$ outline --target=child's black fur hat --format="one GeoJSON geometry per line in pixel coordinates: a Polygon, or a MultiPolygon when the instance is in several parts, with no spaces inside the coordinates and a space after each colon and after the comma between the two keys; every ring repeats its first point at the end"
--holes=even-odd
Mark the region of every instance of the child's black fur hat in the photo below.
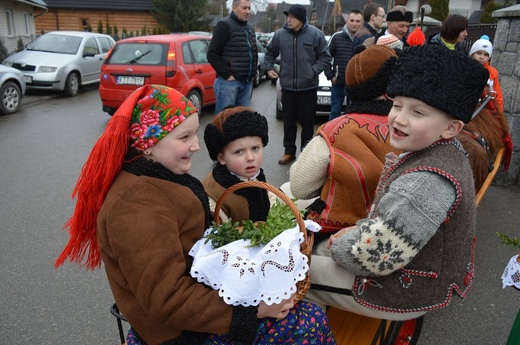
{"type": "Polygon", "coordinates": [[[264,146],[268,144],[268,126],[267,119],[257,112],[249,108],[241,106],[231,107],[226,108],[216,115],[212,122],[207,125],[204,132],[204,140],[208,150],[211,159],[216,160],[219,153],[228,143],[240,138],[248,136],[257,136],[261,138],[264,146]]]}
{"type": "Polygon", "coordinates": [[[403,96],[418,99],[431,106],[443,111],[465,123],[469,122],[486,85],[489,77],[488,71],[478,62],[463,54],[438,45],[413,46],[405,49],[400,55],[394,72],[387,88],[387,95],[392,98],[396,96],[403,96]]]}

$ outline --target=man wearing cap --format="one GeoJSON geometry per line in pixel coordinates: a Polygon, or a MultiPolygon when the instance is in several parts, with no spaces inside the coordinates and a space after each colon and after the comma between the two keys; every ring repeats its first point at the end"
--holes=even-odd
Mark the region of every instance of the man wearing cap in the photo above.
{"type": "Polygon", "coordinates": [[[214,29],[207,56],[208,60],[216,72],[217,77],[214,83],[214,89],[216,98],[215,115],[227,106],[249,106],[252,93],[252,82],[255,75],[258,57],[254,29],[248,22],[251,9],[251,0],[232,0],[232,13],[218,22],[214,29]]]}
{"type": "Polygon", "coordinates": [[[413,13],[407,10],[406,6],[398,5],[389,11],[386,17],[387,23],[387,30],[376,35],[375,42],[377,42],[379,38],[384,35],[392,34],[402,41],[403,41],[404,46],[407,46],[406,39],[410,26],[413,21],[413,13]]]}
{"type": "Polygon", "coordinates": [[[284,12],[287,17],[287,21],[283,28],[277,30],[267,48],[265,56],[265,65],[267,73],[270,78],[279,78],[282,90],[282,100],[284,124],[284,136],[283,143],[285,150],[284,154],[277,163],[282,164],[287,164],[295,160],[296,152],[297,122],[301,124],[302,129],[301,138],[301,151],[314,135],[314,128],[317,100],[317,91],[319,80],[318,75],[326,69],[330,69],[331,58],[324,34],[314,26],[308,25],[306,9],[301,5],[292,5],[289,10],[284,12]],[[280,54],[280,75],[273,70],[274,61],[280,54]]]}

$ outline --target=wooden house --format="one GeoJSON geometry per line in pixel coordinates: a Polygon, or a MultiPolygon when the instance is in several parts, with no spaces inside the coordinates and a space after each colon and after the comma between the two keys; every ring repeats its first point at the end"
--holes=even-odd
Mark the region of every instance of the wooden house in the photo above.
{"type": "Polygon", "coordinates": [[[110,33],[116,38],[124,38],[127,36],[136,36],[155,33],[161,31],[163,34],[165,29],[158,24],[152,13],[152,0],[44,0],[48,6],[48,11],[38,16],[35,21],[36,29],[36,33],[43,33],[51,31],[60,30],[91,31],[96,32],[100,31],[99,27],[101,22],[103,33],[110,33]],[[114,31],[117,27],[117,33],[114,31]]]}

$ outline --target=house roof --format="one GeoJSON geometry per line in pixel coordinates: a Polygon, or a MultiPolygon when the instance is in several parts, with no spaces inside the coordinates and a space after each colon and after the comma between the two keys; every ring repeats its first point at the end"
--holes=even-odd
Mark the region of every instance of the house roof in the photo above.
{"type": "MultiPolygon", "coordinates": [[[[44,0],[49,9],[80,9],[103,10],[114,10],[137,11],[151,11],[153,7],[152,4],[152,0],[44,0]]],[[[42,0],[35,0],[40,1],[42,0]]]]}
{"type": "Polygon", "coordinates": [[[46,3],[42,0],[16,0],[16,1],[28,4],[45,9],[47,8],[47,7],[46,3]]]}

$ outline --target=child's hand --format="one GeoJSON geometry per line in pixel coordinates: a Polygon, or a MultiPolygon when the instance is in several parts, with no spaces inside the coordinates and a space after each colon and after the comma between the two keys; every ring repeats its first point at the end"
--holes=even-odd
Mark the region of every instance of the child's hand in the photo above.
{"type": "Polygon", "coordinates": [[[329,249],[331,248],[332,244],[335,240],[340,238],[348,232],[353,230],[357,230],[359,228],[356,226],[352,226],[350,227],[344,228],[340,230],[334,234],[330,236],[328,240],[327,247],[329,249]]]}
{"type": "Polygon", "coordinates": [[[282,319],[286,317],[290,311],[294,306],[294,299],[296,295],[294,292],[291,297],[285,300],[278,304],[267,305],[264,301],[260,302],[258,309],[257,317],[260,318],[271,317],[279,319],[282,319]]]}

